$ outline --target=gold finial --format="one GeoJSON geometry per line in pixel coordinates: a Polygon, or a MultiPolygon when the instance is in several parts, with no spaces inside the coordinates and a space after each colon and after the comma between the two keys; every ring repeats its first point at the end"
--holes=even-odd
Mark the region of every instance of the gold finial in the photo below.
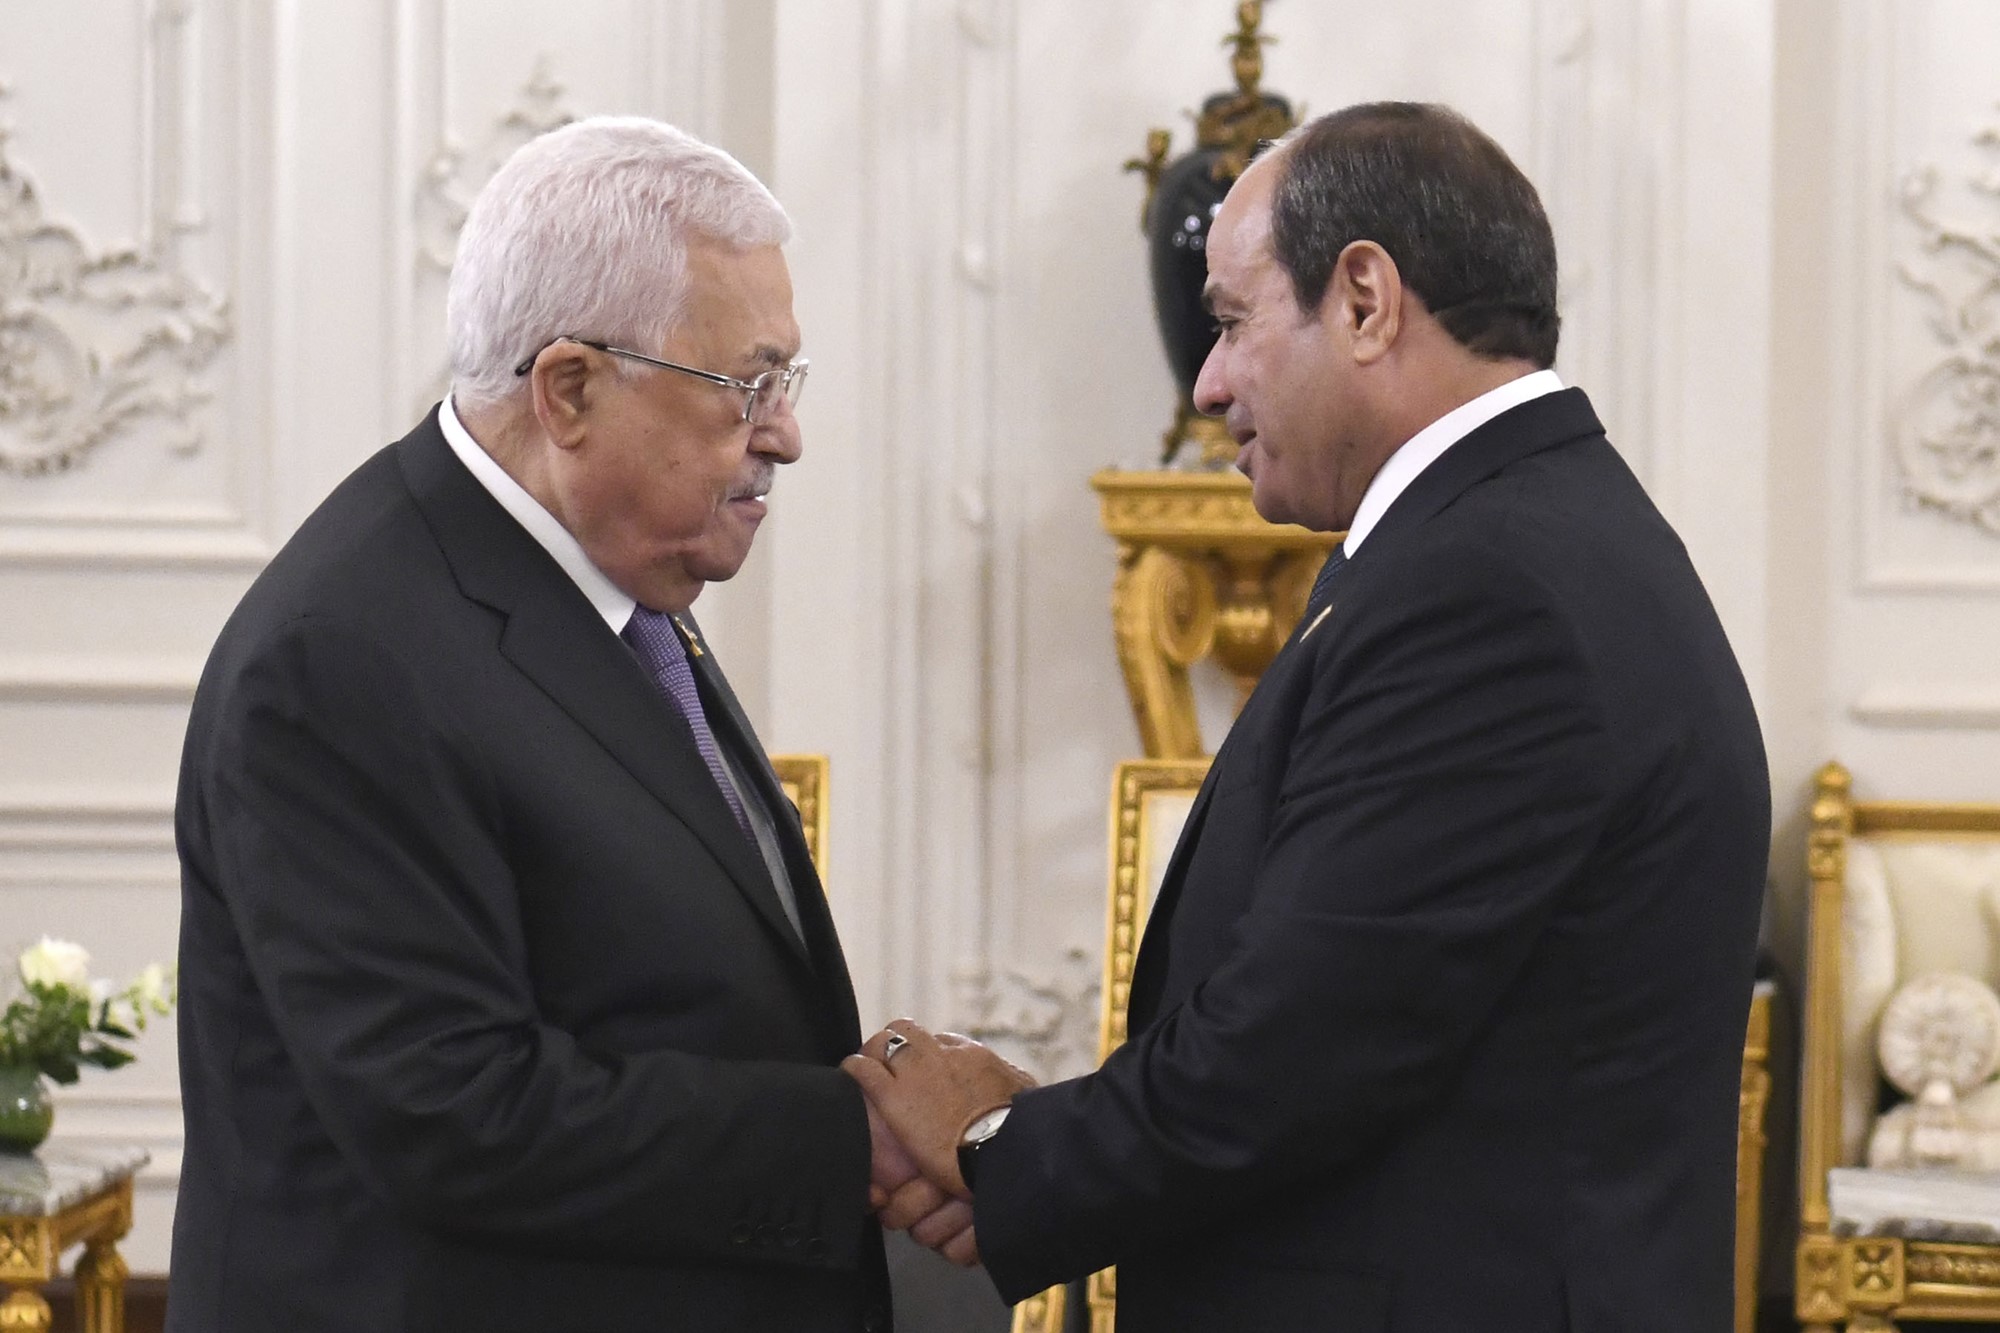
{"type": "Polygon", "coordinates": [[[1128,159],[1123,165],[1123,170],[1142,174],[1147,184],[1140,214],[1140,223],[1142,234],[1146,233],[1148,218],[1160,175],[1164,167],[1171,142],[1171,132],[1163,129],[1151,129],[1147,133],[1145,157],[1128,159]]]}
{"type": "Polygon", "coordinates": [[[1237,86],[1235,94],[1211,98],[1197,119],[1197,137],[1199,145],[1224,149],[1211,168],[1215,180],[1228,183],[1243,173],[1259,142],[1284,136],[1296,123],[1283,99],[1264,94],[1261,90],[1263,71],[1262,48],[1276,40],[1260,32],[1265,0],[1242,0],[1236,7],[1238,29],[1222,39],[1222,46],[1232,48],[1231,63],[1237,86]]]}
{"type": "Polygon", "coordinates": [[[1240,94],[1253,98],[1258,94],[1263,72],[1262,47],[1276,40],[1260,34],[1263,0],[1243,0],[1237,6],[1238,31],[1223,38],[1224,47],[1233,46],[1232,68],[1240,94]]]}
{"type": "Polygon", "coordinates": [[[1813,879],[1839,881],[1845,876],[1845,844],[1852,831],[1852,779],[1849,771],[1835,760],[1823,766],[1815,776],[1814,793],[1810,808],[1811,826],[1808,837],[1808,869],[1813,879]]]}

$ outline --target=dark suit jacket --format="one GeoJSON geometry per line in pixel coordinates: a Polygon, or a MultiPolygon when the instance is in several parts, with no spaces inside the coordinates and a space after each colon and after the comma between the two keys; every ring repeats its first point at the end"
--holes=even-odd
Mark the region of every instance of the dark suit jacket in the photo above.
{"type": "Polygon", "coordinates": [[[975,1205],[982,1256],[1007,1298],[1116,1262],[1121,1331],[1328,1330],[1344,1333],[1714,1333],[1729,1327],[1737,1088],[1769,834],[1769,786],[1757,722],[1730,647],[1681,545],[1608,443],[1583,393],[1569,389],[1510,410],[1458,443],[1409,486],[1333,585],[1331,613],[1284,648],[1226,738],[1183,832],[1142,943],[1130,1003],[1131,1040],[1094,1075],[1027,1093],[981,1156],[975,1205]]]}
{"type": "MultiPolygon", "coordinates": [[[[852,1330],[888,1326],[880,1231],[865,1211],[870,1141],[858,1088],[833,1066],[860,1041],[852,990],[820,889],[795,824],[781,833],[806,930],[802,944],[678,715],[572,581],[453,457],[433,418],[344,481],[249,590],[215,646],[192,710],[177,816],[183,875],[180,1033],[187,1138],[173,1248],[168,1325],[179,1333],[520,1330],[852,1330]]],[[[761,755],[711,657],[696,660],[713,728],[761,755]]],[[[762,763],[754,776],[773,811],[791,812],[762,763]]]]}

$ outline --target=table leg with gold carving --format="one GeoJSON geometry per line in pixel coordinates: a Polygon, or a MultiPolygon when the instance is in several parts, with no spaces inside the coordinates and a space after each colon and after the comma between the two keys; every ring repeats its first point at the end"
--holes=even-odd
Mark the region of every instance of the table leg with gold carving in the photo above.
{"type": "Polygon", "coordinates": [[[74,1244],[85,1248],[75,1270],[80,1333],[124,1333],[124,1289],[128,1269],[114,1245],[132,1229],[133,1175],[149,1158],[144,1150],[132,1147],[66,1144],[28,1154],[0,1154],[0,1195],[20,1211],[0,1214],[0,1282],[12,1290],[0,1304],[0,1333],[27,1330],[44,1333],[51,1327],[51,1312],[41,1290],[57,1275],[62,1255],[74,1244]]]}
{"type": "Polygon", "coordinates": [[[1187,668],[1208,653],[1214,641],[1217,616],[1214,584],[1203,562],[1157,547],[1121,543],[1119,567],[1113,591],[1113,624],[1118,653],[1145,752],[1150,757],[1196,758],[1204,752],[1187,668]]]}
{"type": "Polygon", "coordinates": [[[1090,1312],[1090,1333],[1115,1333],[1116,1317],[1116,1266],[1106,1268],[1090,1275],[1087,1282],[1088,1303],[1090,1312]]]}
{"type": "Polygon", "coordinates": [[[1023,1301],[1014,1308],[1011,1333],[1063,1333],[1068,1293],[1063,1285],[1056,1285],[1023,1301]]]}
{"type": "Polygon", "coordinates": [[[1896,1333],[1896,1326],[1889,1316],[1906,1298],[1905,1246],[1900,1239],[1871,1237],[1843,1241],[1842,1281],[1844,1302],[1852,1312],[1847,1323],[1848,1333],[1896,1333]]]}
{"type": "Polygon", "coordinates": [[[1238,688],[1239,710],[1302,616],[1311,587],[1324,558],[1319,551],[1281,552],[1266,546],[1229,546],[1220,549],[1220,603],[1213,649],[1216,660],[1231,674],[1238,688]]]}
{"type": "Polygon", "coordinates": [[[50,1328],[51,1310],[40,1289],[54,1274],[55,1253],[48,1227],[40,1219],[12,1217],[0,1223],[0,1278],[11,1290],[4,1302],[0,1302],[0,1333],[45,1333],[50,1328]]]}
{"type": "Polygon", "coordinates": [[[15,1285],[5,1301],[0,1303],[0,1333],[48,1333],[52,1322],[52,1310],[35,1286],[15,1285]]]}
{"type": "Polygon", "coordinates": [[[1802,1326],[1801,1333],[1834,1333],[1833,1323],[1846,1317],[1846,1308],[1840,1295],[1841,1243],[1830,1236],[1820,1235],[1803,1238],[1797,1250],[1795,1272],[1796,1314],[1802,1326]]]}
{"type": "Polygon", "coordinates": [[[1267,523],[1255,513],[1249,480],[1237,473],[1122,472],[1108,469],[1091,480],[1101,497],[1103,526],[1118,542],[1118,567],[1112,600],[1115,642],[1146,756],[1153,758],[1196,758],[1208,753],[1200,734],[1187,668],[1210,654],[1233,678],[1245,697],[1296,624],[1320,564],[1342,535],[1267,523]]]}
{"type": "Polygon", "coordinates": [[[125,1333],[125,1285],[130,1269],[117,1251],[112,1237],[87,1241],[84,1255],[77,1262],[75,1274],[79,1311],[80,1333],[125,1333]]]}

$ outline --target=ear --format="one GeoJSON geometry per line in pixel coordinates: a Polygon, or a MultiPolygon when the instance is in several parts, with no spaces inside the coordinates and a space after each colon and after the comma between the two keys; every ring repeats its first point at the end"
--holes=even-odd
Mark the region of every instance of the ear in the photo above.
{"type": "Polygon", "coordinates": [[[1391,350],[1401,333],[1404,314],[1404,289],[1396,263],[1378,243],[1362,239],[1346,246],[1338,257],[1322,303],[1320,317],[1342,331],[1358,364],[1369,364],[1379,360],[1391,350]]]}
{"type": "Polygon", "coordinates": [[[547,438],[561,450],[573,450],[581,446],[587,433],[587,411],[596,387],[592,378],[592,365],[585,348],[573,343],[558,341],[543,349],[529,373],[534,413],[547,438]]]}

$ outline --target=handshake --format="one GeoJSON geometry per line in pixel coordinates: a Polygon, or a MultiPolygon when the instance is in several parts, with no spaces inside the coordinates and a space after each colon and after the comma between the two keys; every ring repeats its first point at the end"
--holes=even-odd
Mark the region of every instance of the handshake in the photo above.
{"type": "Polygon", "coordinates": [[[1019,1091],[1035,1086],[1035,1080],[982,1044],[955,1033],[932,1034],[908,1019],[896,1019],[843,1061],[842,1068],[861,1085],[866,1100],[872,1152],[870,1204],[884,1227],[909,1231],[913,1238],[957,1264],[969,1267],[978,1263],[970,1188],[959,1171],[958,1147],[968,1128],[986,1113],[1008,1104],[1019,1091]]]}

